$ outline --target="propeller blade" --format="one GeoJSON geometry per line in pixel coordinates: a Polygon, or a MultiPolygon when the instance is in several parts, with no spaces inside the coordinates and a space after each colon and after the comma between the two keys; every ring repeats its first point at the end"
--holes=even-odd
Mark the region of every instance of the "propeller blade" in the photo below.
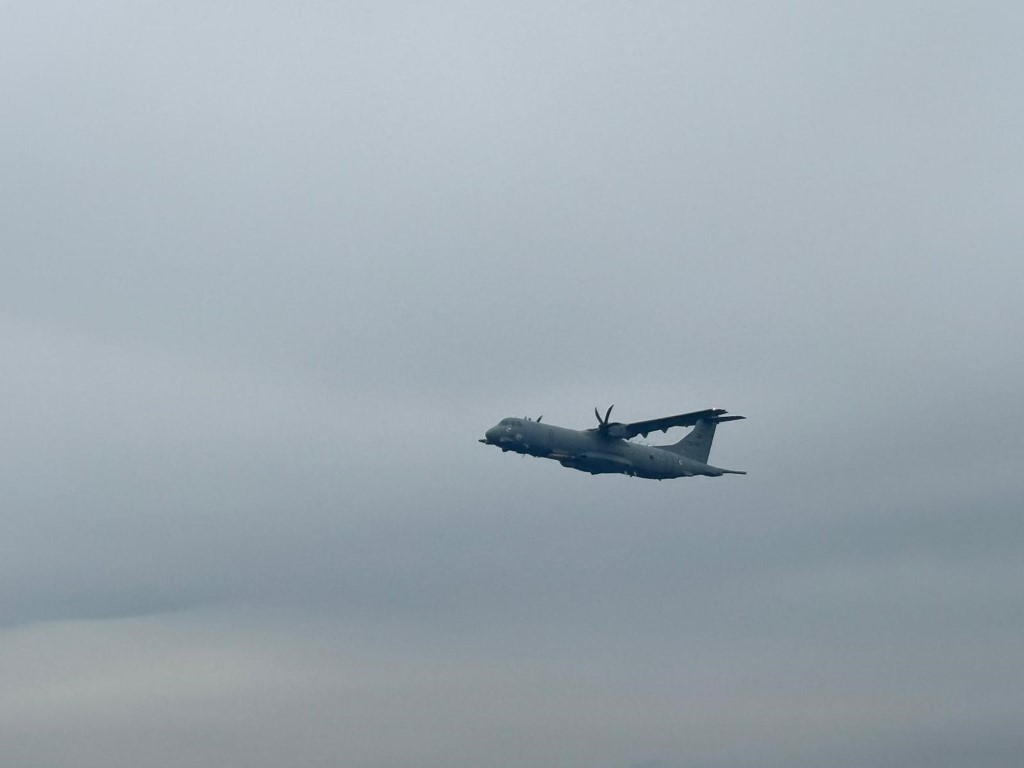
{"type": "Polygon", "coordinates": [[[603,418],[602,417],[597,407],[595,407],[595,415],[599,423],[598,429],[603,433],[606,432],[609,426],[609,422],[610,414],[614,406],[612,404],[607,410],[603,418]]]}

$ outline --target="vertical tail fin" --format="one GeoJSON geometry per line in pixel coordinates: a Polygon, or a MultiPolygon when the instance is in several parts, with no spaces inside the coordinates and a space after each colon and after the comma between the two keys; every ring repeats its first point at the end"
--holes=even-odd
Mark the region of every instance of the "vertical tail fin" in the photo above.
{"type": "Polygon", "coordinates": [[[709,457],[717,423],[707,419],[700,419],[692,431],[676,444],[664,446],[664,449],[702,463],[707,463],[709,457]]]}
{"type": "Polygon", "coordinates": [[[663,446],[663,449],[702,463],[707,464],[717,424],[721,422],[743,419],[743,416],[715,416],[710,418],[703,418],[698,420],[693,430],[677,443],[672,445],[663,446]]]}

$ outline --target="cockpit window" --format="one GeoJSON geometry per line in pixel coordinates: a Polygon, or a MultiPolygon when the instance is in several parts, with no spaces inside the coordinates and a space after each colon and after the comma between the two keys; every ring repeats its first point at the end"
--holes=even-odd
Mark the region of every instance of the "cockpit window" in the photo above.
{"type": "Polygon", "coordinates": [[[515,420],[511,418],[505,418],[500,421],[498,425],[508,426],[512,426],[515,422],[515,420]]]}

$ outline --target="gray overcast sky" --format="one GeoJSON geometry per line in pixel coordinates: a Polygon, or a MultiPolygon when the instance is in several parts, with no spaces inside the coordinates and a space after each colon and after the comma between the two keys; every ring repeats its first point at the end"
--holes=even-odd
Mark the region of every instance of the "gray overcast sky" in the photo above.
{"type": "Polygon", "coordinates": [[[1024,481],[1021,476],[1024,195],[1024,15],[1018,3],[185,2],[6,2],[0,32],[0,338],[4,507],[0,531],[0,750],[11,765],[326,766],[669,768],[1019,765],[1024,751],[1024,481]],[[750,475],[659,483],[570,472],[552,462],[504,456],[475,442],[500,417],[527,414],[582,429],[609,403],[625,421],[716,405],[749,417],[720,429],[712,460],[750,475]]]}

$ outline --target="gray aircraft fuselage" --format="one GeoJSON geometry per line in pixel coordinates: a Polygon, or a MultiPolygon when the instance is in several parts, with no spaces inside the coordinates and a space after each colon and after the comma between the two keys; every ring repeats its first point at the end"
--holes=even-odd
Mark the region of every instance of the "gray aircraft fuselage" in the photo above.
{"type": "MultiPolygon", "coordinates": [[[[716,477],[725,474],[746,474],[742,472],[718,468],[668,449],[676,446],[647,446],[609,435],[598,429],[574,430],[527,419],[507,418],[488,430],[480,442],[498,447],[502,450],[556,460],[564,466],[593,474],[619,473],[631,476],[658,480],[699,475],[716,477]]],[[[698,422],[698,429],[709,428],[712,436],[714,431],[714,423],[698,422]]]]}

